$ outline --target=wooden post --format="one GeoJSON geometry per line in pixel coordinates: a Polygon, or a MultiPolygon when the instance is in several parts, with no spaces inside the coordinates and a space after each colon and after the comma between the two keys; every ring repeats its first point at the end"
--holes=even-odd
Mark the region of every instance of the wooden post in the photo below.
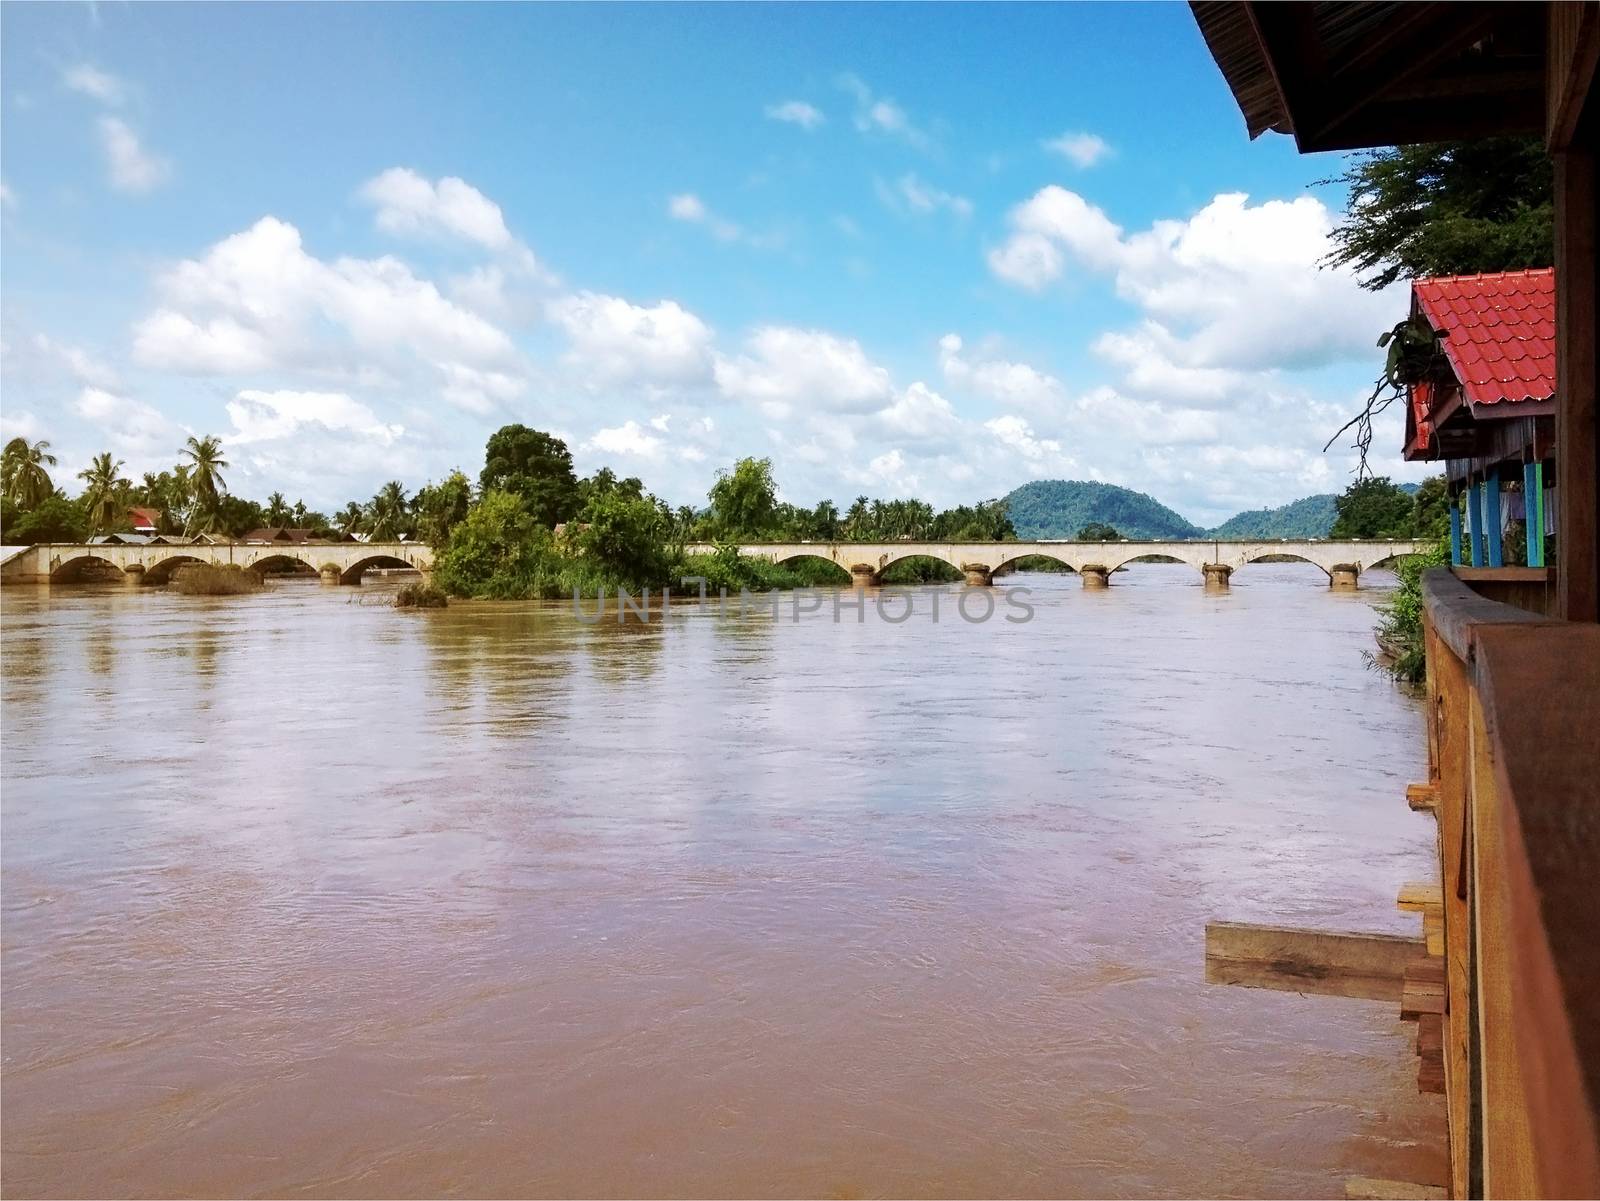
{"type": "Polygon", "coordinates": [[[1555,262],[1557,298],[1556,488],[1558,572],[1557,579],[1557,615],[1570,621],[1600,621],[1600,435],[1597,431],[1597,380],[1600,376],[1600,325],[1596,315],[1600,276],[1597,272],[1597,228],[1595,100],[1586,104],[1588,121],[1583,143],[1555,150],[1555,262]]]}
{"type": "Polygon", "coordinates": [[[1503,567],[1501,515],[1501,485],[1499,467],[1488,469],[1484,483],[1484,531],[1487,565],[1491,567],[1503,567]]]}
{"type": "Polygon", "coordinates": [[[1471,502],[1471,509],[1469,525],[1469,563],[1473,566],[1485,566],[1485,546],[1483,537],[1484,521],[1483,487],[1481,483],[1469,483],[1471,502]]]}
{"type": "Polygon", "coordinates": [[[1450,541],[1451,563],[1455,566],[1461,566],[1462,507],[1465,498],[1458,496],[1453,498],[1450,510],[1450,541]]]}
{"type": "Polygon", "coordinates": [[[1531,567],[1544,567],[1544,540],[1542,462],[1529,462],[1524,464],[1524,507],[1527,551],[1526,556],[1527,565],[1531,567]]]}

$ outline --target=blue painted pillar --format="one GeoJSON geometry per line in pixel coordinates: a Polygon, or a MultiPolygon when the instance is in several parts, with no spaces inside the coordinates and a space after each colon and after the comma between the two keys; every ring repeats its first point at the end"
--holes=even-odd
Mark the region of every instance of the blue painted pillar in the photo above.
{"type": "Polygon", "coordinates": [[[1541,567],[1545,565],[1543,482],[1542,462],[1532,462],[1524,464],[1524,494],[1525,526],[1527,533],[1527,565],[1531,567],[1541,567]]]}
{"type": "Polygon", "coordinates": [[[1459,566],[1462,561],[1461,551],[1462,531],[1463,524],[1462,515],[1465,502],[1465,493],[1454,500],[1450,508],[1450,549],[1452,565],[1459,566]]]}
{"type": "Polygon", "coordinates": [[[1469,515],[1469,565],[1480,566],[1484,564],[1485,546],[1483,538],[1483,491],[1481,483],[1472,483],[1468,485],[1471,508],[1469,515]]]}
{"type": "Polygon", "coordinates": [[[1503,567],[1501,528],[1500,479],[1498,467],[1489,471],[1485,484],[1485,520],[1484,529],[1487,545],[1487,564],[1491,567],[1503,567]]]}

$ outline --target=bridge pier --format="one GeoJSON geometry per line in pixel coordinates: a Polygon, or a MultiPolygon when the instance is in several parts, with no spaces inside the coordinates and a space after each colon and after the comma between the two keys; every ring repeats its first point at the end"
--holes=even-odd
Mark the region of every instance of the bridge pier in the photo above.
{"type": "Polygon", "coordinates": [[[1228,590],[1233,569],[1230,565],[1218,563],[1207,563],[1202,565],[1205,586],[1208,590],[1221,591],[1228,590]]]}
{"type": "Polygon", "coordinates": [[[881,573],[870,565],[864,564],[857,564],[850,567],[852,587],[859,589],[880,587],[882,583],[881,573]]]}
{"type": "Polygon", "coordinates": [[[135,563],[126,565],[123,569],[125,585],[136,588],[144,585],[146,569],[144,565],[135,563]]]}
{"type": "Polygon", "coordinates": [[[1085,590],[1101,590],[1108,587],[1109,579],[1109,570],[1105,566],[1096,564],[1085,564],[1078,569],[1082,580],[1082,585],[1085,590]]]}
{"type": "Polygon", "coordinates": [[[1352,564],[1340,564],[1334,566],[1330,572],[1330,587],[1339,590],[1354,590],[1358,588],[1358,580],[1360,572],[1359,566],[1352,564]]]}
{"type": "Polygon", "coordinates": [[[330,564],[319,569],[319,579],[321,584],[325,586],[336,586],[340,584],[341,573],[338,567],[330,564]]]}
{"type": "Polygon", "coordinates": [[[964,573],[966,585],[972,587],[988,587],[992,585],[992,579],[993,571],[983,564],[962,564],[961,569],[964,573]]]}

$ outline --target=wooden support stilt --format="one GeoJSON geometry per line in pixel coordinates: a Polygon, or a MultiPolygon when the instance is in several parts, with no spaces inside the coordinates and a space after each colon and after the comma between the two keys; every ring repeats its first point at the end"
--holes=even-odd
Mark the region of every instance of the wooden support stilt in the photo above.
{"type": "Polygon", "coordinates": [[[1443,1201],[1448,1195],[1444,1188],[1430,1185],[1357,1176],[1353,1176],[1346,1179],[1345,1191],[1346,1201],[1443,1201]]]}
{"type": "Polygon", "coordinates": [[[1408,965],[1426,957],[1424,939],[1384,934],[1346,932],[1216,921],[1206,924],[1206,978],[1207,982],[1307,993],[1391,1001],[1401,999],[1408,965]]]}

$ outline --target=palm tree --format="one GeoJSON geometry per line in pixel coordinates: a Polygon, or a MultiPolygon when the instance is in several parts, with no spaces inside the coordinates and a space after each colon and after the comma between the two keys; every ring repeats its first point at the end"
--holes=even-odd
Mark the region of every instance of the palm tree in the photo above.
{"type": "Polygon", "coordinates": [[[194,518],[203,514],[208,520],[213,517],[217,499],[226,486],[221,470],[229,465],[222,455],[221,441],[213,435],[198,439],[191,434],[180,453],[191,461],[181,467],[188,470],[188,481],[195,501],[185,526],[186,534],[194,518]]]}
{"type": "Polygon", "coordinates": [[[334,516],[342,534],[356,533],[364,522],[366,514],[362,506],[357,502],[352,500],[340,511],[334,516]]]}
{"type": "Polygon", "coordinates": [[[269,497],[265,513],[266,522],[270,526],[284,526],[288,524],[291,512],[285,498],[281,492],[274,491],[269,497]]]}
{"type": "Polygon", "coordinates": [[[112,526],[123,513],[122,494],[128,483],[118,475],[124,461],[113,461],[110,452],[96,455],[89,467],[77,475],[86,485],[83,498],[92,529],[99,532],[112,526]]]}
{"type": "Polygon", "coordinates": [[[32,509],[54,493],[54,485],[44,467],[57,465],[57,458],[48,452],[49,441],[41,440],[31,444],[23,437],[13,437],[0,452],[0,490],[6,498],[22,509],[32,509]]]}
{"type": "Polygon", "coordinates": [[[374,541],[396,541],[406,526],[407,514],[407,498],[403,484],[399,481],[390,481],[382,487],[369,506],[371,521],[371,534],[374,541]]]}

